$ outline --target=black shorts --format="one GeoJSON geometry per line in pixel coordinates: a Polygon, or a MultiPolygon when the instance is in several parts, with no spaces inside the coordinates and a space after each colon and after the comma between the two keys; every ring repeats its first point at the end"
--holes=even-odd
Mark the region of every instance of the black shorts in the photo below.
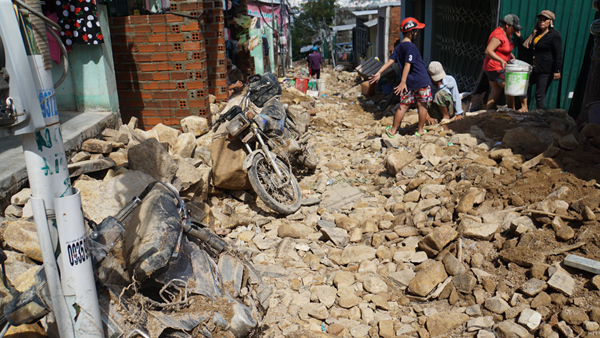
{"type": "Polygon", "coordinates": [[[485,71],[489,81],[490,82],[500,83],[505,82],[505,72],[504,70],[501,70],[497,71],[485,71]]]}

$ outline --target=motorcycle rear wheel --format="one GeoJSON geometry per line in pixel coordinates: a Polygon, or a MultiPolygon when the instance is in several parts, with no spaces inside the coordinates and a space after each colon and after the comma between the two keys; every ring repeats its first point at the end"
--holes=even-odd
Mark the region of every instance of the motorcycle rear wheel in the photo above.
{"type": "Polygon", "coordinates": [[[288,215],[297,211],[301,205],[301,191],[298,182],[287,166],[278,157],[275,161],[283,176],[282,178],[279,177],[269,161],[263,154],[259,153],[254,156],[252,164],[248,170],[248,176],[251,184],[258,197],[262,199],[267,206],[279,214],[288,215]]]}

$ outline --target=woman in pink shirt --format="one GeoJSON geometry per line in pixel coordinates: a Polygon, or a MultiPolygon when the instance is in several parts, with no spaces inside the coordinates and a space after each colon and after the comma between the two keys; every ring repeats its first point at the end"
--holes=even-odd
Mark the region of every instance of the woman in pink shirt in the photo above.
{"type": "MultiPolygon", "coordinates": [[[[505,68],[507,63],[511,60],[515,58],[512,52],[514,45],[511,39],[513,34],[520,36],[521,27],[519,18],[514,14],[508,14],[503,19],[500,26],[495,29],[491,34],[488,40],[488,44],[485,51],[485,58],[483,68],[488,78],[491,88],[491,92],[488,98],[486,109],[494,109],[500,96],[504,89],[505,85],[505,68]]],[[[514,97],[507,95],[506,100],[509,108],[515,109],[514,97]]]]}

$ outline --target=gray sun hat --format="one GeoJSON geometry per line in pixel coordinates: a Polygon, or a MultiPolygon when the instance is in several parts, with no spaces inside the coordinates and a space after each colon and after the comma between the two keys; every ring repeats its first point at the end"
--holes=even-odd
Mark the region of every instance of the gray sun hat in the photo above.
{"type": "Polygon", "coordinates": [[[512,26],[518,31],[520,31],[522,30],[522,26],[520,24],[520,20],[518,16],[514,14],[508,14],[503,18],[502,22],[512,26]]]}
{"type": "Polygon", "coordinates": [[[428,72],[431,77],[433,81],[440,81],[447,76],[446,75],[446,74],[441,63],[436,61],[432,61],[429,65],[428,68],[428,72]]]}

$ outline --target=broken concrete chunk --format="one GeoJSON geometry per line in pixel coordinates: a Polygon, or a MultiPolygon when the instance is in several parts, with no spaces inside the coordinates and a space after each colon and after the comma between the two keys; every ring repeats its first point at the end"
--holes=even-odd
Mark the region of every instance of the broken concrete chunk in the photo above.
{"type": "Polygon", "coordinates": [[[146,136],[157,139],[160,143],[164,142],[168,143],[171,150],[175,146],[178,136],[182,132],[176,129],[166,126],[161,123],[158,124],[149,131],[145,133],[148,135],[146,136]]]}
{"type": "Polygon", "coordinates": [[[29,188],[24,188],[16,194],[11,197],[11,204],[19,206],[24,206],[29,200],[31,193],[31,189],[29,188]]]}
{"type": "Polygon", "coordinates": [[[444,266],[442,262],[436,261],[428,266],[426,269],[420,270],[410,282],[408,286],[408,291],[413,294],[423,297],[427,296],[437,285],[445,280],[448,276],[446,273],[444,266]]]}
{"type": "Polygon", "coordinates": [[[532,297],[538,294],[543,291],[547,288],[547,283],[543,281],[538,279],[534,278],[530,279],[522,285],[521,284],[520,290],[526,295],[530,297],[532,297]]]}
{"type": "Polygon", "coordinates": [[[468,192],[461,198],[455,210],[459,213],[465,213],[472,209],[474,205],[482,203],[485,199],[486,190],[477,188],[470,188],[468,192]]]}
{"type": "Polygon", "coordinates": [[[575,280],[571,277],[569,273],[561,269],[559,269],[553,274],[548,282],[549,286],[567,295],[568,296],[572,296],[575,290],[576,285],[575,284],[575,280]]]}
{"type": "Polygon", "coordinates": [[[11,247],[25,254],[30,258],[40,262],[44,261],[39,246],[37,231],[35,223],[21,220],[16,221],[6,221],[6,229],[4,233],[4,242],[11,247]]]}
{"type": "Polygon", "coordinates": [[[69,175],[71,177],[76,177],[84,174],[96,172],[108,169],[116,166],[116,163],[112,159],[107,157],[103,157],[103,158],[95,160],[89,159],[91,160],[82,161],[74,163],[68,165],[69,175]]]}
{"type": "Polygon", "coordinates": [[[97,154],[107,154],[111,152],[112,150],[112,144],[109,142],[101,140],[95,139],[88,139],[82,143],[81,148],[82,151],[86,151],[90,153],[97,154]]]}
{"type": "Polygon", "coordinates": [[[498,337],[503,338],[526,338],[533,337],[528,331],[527,329],[511,320],[507,320],[502,322],[498,324],[495,331],[498,337]]]}
{"type": "Polygon", "coordinates": [[[129,137],[128,134],[117,130],[107,128],[107,129],[103,130],[102,132],[102,136],[104,136],[105,140],[109,142],[118,142],[127,145],[129,141],[129,137]]]}
{"type": "Polygon", "coordinates": [[[351,245],[345,247],[342,253],[341,259],[341,263],[345,265],[351,263],[359,263],[365,260],[370,260],[375,259],[376,255],[376,249],[370,246],[362,245],[351,245]]]}
{"type": "Polygon", "coordinates": [[[573,134],[569,134],[567,135],[562,137],[558,139],[558,143],[561,148],[568,150],[572,150],[576,149],[579,145],[579,144],[576,138],[573,134]]]}
{"type": "Polygon", "coordinates": [[[461,222],[459,226],[459,230],[464,237],[482,240],[489,240],[498,230],[500,224],[494,223],[482,223],[475,220],[471,218],[464,218],[461,222]]]}
{"type": "Polygon", "coordinates": [[[488,298],[486,299],[484,304],[485,308],[493,312],[498,314],[502,314],[507,311],[510,307],[510,306],[505,300],[498,296],[493,296],[495,297],[488,298]]]}
{"type": "Polygon", "coordinates": [[[542,315],[538,312],[534,310],[530,309],[524,309],[521,313],[518,320],[518,323],[526,327],[531,331],[534,331],[540,324],[542,319],[542,315]]]}
{"type": "Polygon", "coordinates": [[[180,120],[180,124],[183,132],[186,133],[190,133],[197,137],[206,134],[210,130],[207,119],[205,117],[195,116],[189,116],[180,120]]]}
{"type": "Polygon", "coordinates": [[[339,247],[344,247],[348,244],[350,240],[350,236],[346,230],[340,228],[330,227],[322,227],[321,232],[324,236],[325,240],[329,240],[335,245],[339,247]]]}
{"type": "Polygon", "coordinates": [[[180,156],[184,158],[191,158],[196,146],[196,139],[194,135],[190,133],[181,133],[177,138],[177,140],[173,148],[173,154],[180,156]]]}
{"type": "Polygon", "coordinates": [[[514,263],[523,267],[532,267],[536,263],[545,262],[545,256],[542,252],[532,250],[526,247],[514,247],[512,248],[505,249],[500,252],[500,257],[507,263],[514,263]]]}
{"type": "Polygon", "coordinates": [[[385,160],[384,165],[387,171],[391,176],[395,176],[397,174],[407,165],[415,160],[417,158],[413,155],[404,150],[396,150],[387,156],[385,160]]]}
{"type": "Polygon", "coordinates": [[[452,312],[453,311],[445,311],[434,314],[427,319],[426,326],[429,334],[433,337],[444,335],[448,333],[452,330],[462,325],[469,320],[469,316],[465,314],[452,312]]]}
{"type": "Polygon", "coordinates": [[[23,215],[23,207],[10,204],[4,211],[4,217],[10,218],[8,217],[17,218],[21,218],[23,215]]]}
{"type": "Polygon", "coordinates": [[[82,161],[84,161],[90,159],[91,155],[89,152],[85,151],[80,151],[71,158],[71,163],[76,163],[82,161]]]}
{"type": "Polygon", "coordinates": [[[146,173],[156,179],[170,184],[177,171],[177,166],[175,162],[161,144],[155,138],[150,138],[137,145],[128,148],[128,159],[130,170],[137,170],[146,173]]]}
{"type": "Polygon", "coordinates": [[[437,255],[445,246],[456,238],[458,234],[452,227],[446,226],[441,227],[437,228],[432,232],[419,241],[418,247],[426,252],[431,257],[437,255]]]}
{"type": "Polygon", "coordinates": [[[361,199],[364,194],[359,188],[353,187],[346,183],[341,183],[339,184],[335,184],[327,187],[321,198],[320,207],[331,210],[336,210],[357,203],[361,199]]]}

